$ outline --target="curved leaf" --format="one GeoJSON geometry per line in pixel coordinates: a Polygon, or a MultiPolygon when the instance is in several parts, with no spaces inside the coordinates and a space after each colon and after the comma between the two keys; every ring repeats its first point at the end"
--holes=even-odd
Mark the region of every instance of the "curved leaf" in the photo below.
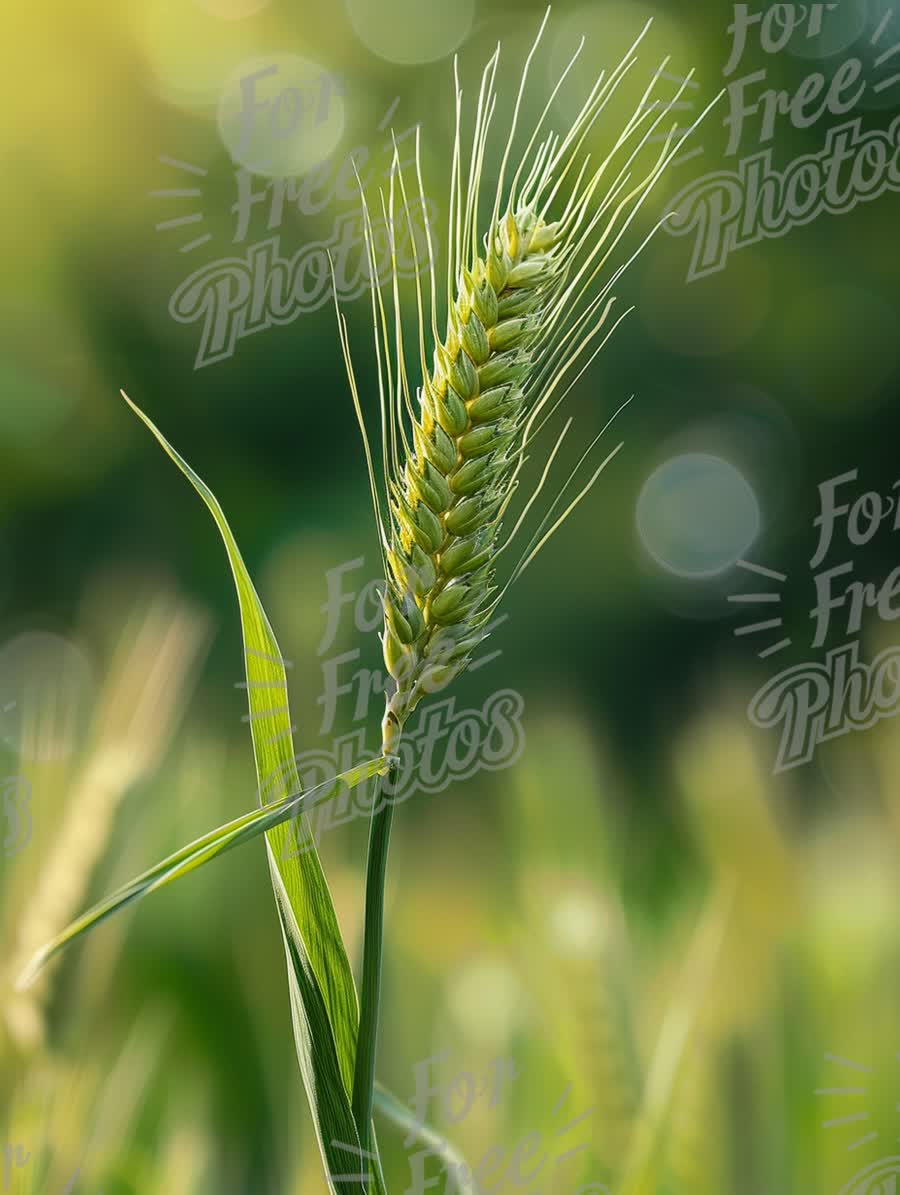
{"type": "MultiPolygon", "coordinates": [[[[315,847],[288,855],[289,833],[283,824],[269,830],[266,837],[269,866],[284,938],[297,1052],[331,1191],[337,1191],[335,1175],[348,1173],[347,1151],[360,1146],[350,1105],[359,1014],[356,991],[330,894],[315,847]]],[[[261,802],[272,803],[301,789],[296,768],[284,662],[271,627],[221,507],[214,494],[149,419],[123,392],[124,398],[203,499],[223,538],[237,591],[243,635],[250,726],[261,802]]],[[[370,1189],[368,1181],[341,1180],[341,1191],[370,1189]]]]}
{"type": "Polygon", "coordinates": [[[385,774],[390,761],[377,758],[339,775],[306,792],[292,795],[240,817],[200,837],[127,883],[74,921],[33,956],[17,981],[17,991],[27,988],[47,963],[66,947],[119,911],[232,849],[287,821],[300,812],[304,812],[333,798],[343,786],[352,788],[376,775],[385,774]]]}

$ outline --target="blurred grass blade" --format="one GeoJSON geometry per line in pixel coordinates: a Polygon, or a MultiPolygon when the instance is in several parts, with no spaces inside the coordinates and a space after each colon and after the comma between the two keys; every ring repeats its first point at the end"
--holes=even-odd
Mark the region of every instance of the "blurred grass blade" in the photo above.
{"type": "Polygon", "coordinates": [[[436,1157],[442,1162],[448,1175],[452,1175],[456,1185],[446,1187],[461,1195],[479,1195],[479,1189],[470,1168],[455,1147],[433,1129],[416,1118],[410,1109],[380,1083],[375,1082],[374,1107],[395,1125],[420,1142],[436,1157]]]}
{"type": "Polygon", "coordinates": [[[678,1078],[695,1042],[698,1026],[721,953],[734,905],[735,889],[733,882],[727,880],[707,898],[707,905],[693,934],[682,970],[673,990],[647,1076],[641,1114],[634,1131],[619,1190],[622,1195],[655,1195],[660,1190],[667,1134],[678,1078]]]}
{"type": "Polygon", "coordinates": [[[306,792],[287,797],[242,816],[206,834],[169,856],[122,887],[77,919],[33,956],[17,982],[17,989],[22,990],[32,983],[42,968],[62,950],[115,913],[234,848],[287,821],[299,813],[330,800],[344,787],[351,788],[387,770],[389,761],[379,757],[328,780],[306,792]]]}
{"type": "MultiPolygon", "coordinates": [[[[363,1173],[362,1159],[357,1152],[355,1172],[348,1151],[360,1145],[350,1106],[359,1015],[356,989],[328,887],[315,846],[287,858],[288,829],[280,824],[266,833],[267,856],[284,938],[297,1052],[317,1135],[328,1175],[329,1188],[337,1193],[335,1175],[363,1173]]],[[[148,418],[123,392],[123,397],[204,500],[224,541],[237,592],[244,643],[247,692],[256,771],[261,802],[271,803],[301,789],[296,767],[284,663],[273,632],[220,504],[211,491],[148,418]]],[[[368,1191],[368,1182],[341,1179],[340,1195],[350,1190],[368,1191]]]]}

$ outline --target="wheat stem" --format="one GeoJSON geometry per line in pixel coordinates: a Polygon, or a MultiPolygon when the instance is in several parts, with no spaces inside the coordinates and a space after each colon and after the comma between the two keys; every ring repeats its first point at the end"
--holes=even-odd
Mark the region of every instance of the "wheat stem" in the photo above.
{"type": "Polygon", "coordinates": [[[363,1152],[368,1150],[374,1098],[375,1070],[383,961],[385,880],[394,804],[387,800],[379,810],[384,778],[377,777],[368,849],[365,904],[362,987],[360,1001],[360,1017],[352,1095],[352,1109],[363,1152]]]}

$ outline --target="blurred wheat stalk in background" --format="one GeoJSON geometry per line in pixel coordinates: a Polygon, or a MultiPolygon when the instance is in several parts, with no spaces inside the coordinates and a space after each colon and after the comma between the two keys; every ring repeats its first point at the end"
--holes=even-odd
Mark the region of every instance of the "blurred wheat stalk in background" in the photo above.
{"type": "Polygon", "coordinates": [[[132,612],[113,634],[117,635],[84,742],[75,738],[76,711],[44,702],[40,708],[25,694],[22,753],[30,759],[40,813],[35,841],[18,857],[15,871],[4,876],[4,942],[11,944],[0,977],[2,1000],[0,1119],[5,1146],[19,1149],[19,1164],[8,1172],[9,1191],[64,1190],[86,1165],[95,1174],[135,1132],[142,1094],[157,1065],[167,1019],[149,1009],[139,1014],[126,1042],[105,1068],[90,1057],[69,1061],[64,1031],[51,1046],[48,1006],[55,993],[50,971],[26,993],[12,990],[16,973],[38,944],[67,924],[89,892],[96,869],[104,862],[120,805],[132,790],[153,773],[167,753],[206,652],[211,630],[207,615],[181,598],[158,589],[153,599],[134,598],[131,585],[116,578],[112,588],[98,588],[87,596],[85,618],[105,625],[108,638],[121,603],[129,603],[132,612]]]}
{"type": "MultiPolygon", "coordinates": [[[[69,785],[58,823],[27,859],[29,876],[25,906],[8,908],[16,923],[7,927],[7,940],[16,941],[15,949],[3,971],[3,1014],[9,1036],[19,1049],[33,1050],[46,1036],[43,1012],[49,988],[46,976],[26,993],[12,993],[13,981],[37,948],[71,921],[87,894],[94,871],[103,856],[119,805],[132,789],[154,770],[179,722],[208,643],[209,627],[207,617],[181,600],[160,593],[143,609],[136,610],[123,628],[95,711],[85,752],[69,785]]],[[[59,734],[59,726],[44,722],[44,734],[59,734]]],[[[32,749],[31,758],[41,758],[44,753],[32,749]]]]}
{"type": "Polygon", "coordinates": [[[685,850],[695,852],[697,865],[674,889],[666,916],[650,929],[635,898],[636,875],[623,873],[628,832],[623,814],[640,796],[606,766],[576,717],[550,719],[517,771],[519,783],[510,811],[510,832],[520,835],[521,918],[544,929],[538,958],[554,957],[553,968],[534,963],[531,944],[520,962],[546,1023],[552,1024],[566,1071],[597,1113],[591,1145],[593,1171],[620,1195],[711,1195],[726,1190],[817,1190],[838,1195],[857,1170],[889,1150],[896,1123],[894,991],[900,970],[900,881],[897,868],[896,739],[881,727],[837,744],[829,767],[846,781],[839,796],[822,781],[812,786],[804,812],[797,778],[771,774],[735,691],[716,693],[678,739],[672,760],[673,806],[685,850]],[[565,811],[543,809],[540,798],[555,760],[569,763],[565,811]],[[837,1094],[849,1079],[833,1057],[853,1059],[855,1097],[837,1094]]]}

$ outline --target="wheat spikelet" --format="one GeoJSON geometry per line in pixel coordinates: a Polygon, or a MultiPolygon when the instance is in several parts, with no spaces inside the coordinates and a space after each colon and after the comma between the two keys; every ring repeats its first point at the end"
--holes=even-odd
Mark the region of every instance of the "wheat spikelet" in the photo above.
{"type": "MultiPolygon", "coordinates": [[[[529,68],[540,34],[525,65],[487,231],[478,243],[482,168],[496,95],[494,89],[499,47],[482,75],[468,172],[464,182],[460,132],[461,92],[456,86],[456,135],[451,173],[446,334],[438,335],[433,246],[426,226],[431,288],[430,321],[435,354],[429,369],[425,351],[425,307],[420,280],[416,280],[421,385],[413,404],[406,370],[394,245],[395,205],[401,199],[414,245],[405,183],[396,152],[388,197],[380,196],[393,255],[393,313],[390,321],[375,275],[374,227],[363,195],[381,409],[383,494],[377,479],[349,352],[346,323],[339,312],[342,345],[365,446],[387,580],[383,642],[386,665],[397,686],[388,698],[383,727],[383,749],[390,754],[406,720],[423,696],[443,688],[464,669],[485,637],[500,598],[591,487],[616,448],[555,522],[550,522],[572,474],[499,593],[495,581],[496,558],[508,546],[544,484],[569,422],[548,455],[547,468],[511,532],[504,539],[502,525],[530,445],[620,320],[598,344],[614,302],[609,293],[624,264],[594,294],[592,284],[671,157],[674,128],[648,171],[634,183],[631,166],[672,105],[648,99],[667,62],[663,62],[609,153],[592,173],[583,143],[629,69],[646,28],[611,75],[601,74],[574,123],[564,135],[542,130],[555,96],[582,48],[577,51],[547,103],[508,186],[505,182],[529,68]],[[601,198],[599,186],[607,173],[616,173],[601,198]],[[590,347],[595,349],[578,373],[573,372],[590,347]]],[[[424,197],[417,143],[417,186],[423,205],[424,197]]]]}

